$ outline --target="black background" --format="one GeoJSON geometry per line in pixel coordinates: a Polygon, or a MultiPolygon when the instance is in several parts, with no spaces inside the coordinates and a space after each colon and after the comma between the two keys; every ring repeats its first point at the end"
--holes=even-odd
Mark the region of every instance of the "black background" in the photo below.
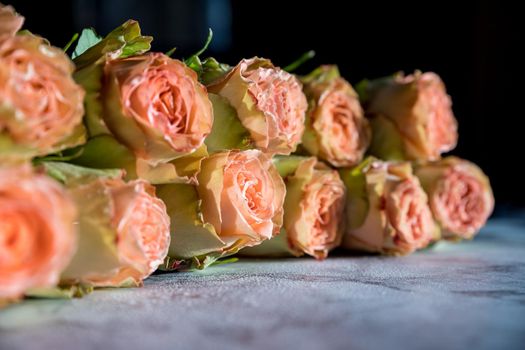
{"type": "Polygon", "coordinates": [[[63,46],[73,34],[88,26],[95,27],[100,34],[105,34],[128,18],[139,19],[144,33],[154,37],[153,48],[164,52],[177,45],[176,57],[186,57],[202,45],[209,25],[215,29],[216,37],[208,53],[221,60],[232,64],[244,57],[258,56],[271,58],[278,65],[286,65],[307,50],[314,49],[317,53],[316,58],[299,69],[299,73],[306,73],[320,63],[337,63],[343,75],[353,84],[363,79],[387,75],[399,70],[410,72],[417,69],[434,71],[441,75],[453,100],[455,113],[460,125],[459,147],[451,153],[477,162],[490,177],[497,199],[497,214],[525,208],[525,174],[524,170],[525,132],[522,126],[525,102],[523,71],[525,62],[519,53],[524,43],[518,5],[511,7],[500,2],[429,2],[384,4],[373,1],[354,2],[323,0],[318,2],[274,0],[251,1],[233,0],[103,0],[97,1],[75,0],[71,1],[10,1],[26,19],[26,28],[47,38],[56,46],[63,46]]]}

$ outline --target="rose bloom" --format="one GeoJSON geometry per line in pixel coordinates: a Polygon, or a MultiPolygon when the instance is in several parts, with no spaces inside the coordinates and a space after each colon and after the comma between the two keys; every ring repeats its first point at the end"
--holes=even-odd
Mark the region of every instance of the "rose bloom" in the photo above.
{"type": "Polygon", "coordinates": [[[344,79],[340,77],[336,66],[322,66],[303,79],[305,94],[310,102],[306,122],[306,130],[303,137],[303,146],[310,153],[319,157],[337,167],[353,166],[360,162],[370,142],[371,135],[368,120],[366,120],[357,95],[351,85],[344,79]]]}
{"type": "Polygon", "coordinates": [[[307,108],[307,102],[302,90],[302,85],[296,77],[274,66],[269,60],[257,58],[243,60],[221,79],[208,87],[208,91],[224,96],[236,110],[239,118],[244,127],[248,130],[257,148],[271,154],[283,154],[287,155],[294,151],[301,140],[304,130],[305,113],[307,108]]]}
{"type": "Polygon", "coordinates": [[[299,255],[305,253],[319,259],[327,258],[328,252],[339,245],[342,237],[343,221],[343,214],[345,199],[345,187],[337,171],[331,169],[313,157],[301,162],[293,174],[286,178],[287,192],[284,207],[284,227],[290,247],[299,255]]]}
{"type": "MultiPolygon", "coordinates": [[[[51,46],[43,39],[30,34],[14,36],[1,36],[0,43],[0,138],[7,142],[7,150],[0,150],[0,159],[9,160],[47,154],[84,142],[84,133],[82,125],[84,90],[72,80],[73,64],[62,50],[51,46]]],[[[23,16],[9,19],[4,17],[16,16],[7,7],[0,7],[2,25],[10,28],[0,28],[12,34],[23,23],[23,16]]]]}
{"type": "Polygon", "coordinates": [[[386,134],[384,129],[391,128],[396,131],[402,145],[403,158],[414,160],[434,160],[439,159],[440,155],[455,148],[458,136],[457,129],[457,123],[451,108],[451,98],[446,94],[445,85],[437,74],[430,72],[423,73],[417,72],[412,75],[405,76],[399,75],[369,83],[366,100],[366,111],[372,115],[377,115],[372,120],[374,135],[371,152],[385,159],[385,154],[381,154],[381,146],[389,143],[394,136],[386,134]]]}
{"type": "Polygon", "coordinates": [[[79,249],[63,276],[63,281],[88,283],[97,286],[111,286],[140,285],[163,261],[167,254],[170,242],[170,222],[164,203],[155,196],[155,188],[143,180],[131,181],[127,183],[120,179],[97,178],[70,186],[70,191],[80,210],[79,237],[79,249]]]}
{"type": "Polygon", "coordinates": [[[416,169],[416,173],[428,194],[431,208],[435,218],[442,228],[442,235],[446,238],[471,238],[484,226],[494,207],[494,199],[489,180],[479,167],[472,163],[455,157],[448,157],[437,162],[422,164],[416,169]]]}
{"type": "Polygon", "coordinates": [[[56,286],[59,281],[59,276],[70,260],[75,250],[76,244],[76,233],[74,225],[77,213],[73,202],[66,192],[58,183],[44,175],[32,173],[31,167],[27,165],[22,167],[0,168],[0,298],[16,298],[22,295],[31,288],[52,287],[56,286]]]}
{"type": "Polygon", "coordinates": [[[387,254],[404,255],[427,246],[437,233],[437,228],[433,220],[426,195],[417,178],[412,173],[410,163],[394,163],[374,161],[362,169],[362,174],[358,175],[353,179],[349,178],[347,173],[341,175],[348,189],[347,216],[347,231],[344,237],[343,246],[347,248],[387,254]]]}
{"type": "Polygon", "coordinates": [[[212,106],[205,88],[198,82],[196,73],[180,61],[172,59],[162,53],[147,53],[147,54],[121,59],[109,60],[104,67],[105,83],[102,93],[104,106],[103,118],[109,129],[119,140],[130,148],[140,157],[154,163],[171,160],[194,151],[202,145],[206,136],[210,133],[213,122],[212,106]]]}
{"type": "Polygon", "coordinates": [[[201,171],[198,175],[198,184],[197,189],[202,202],[202,210],[204,221],[212,224],[218,236],[230,247],[234,246],[241,247],[257,245],[262,241],[273,237],[281,228],[283,216],[283,204],[286,190],[282,179],[270,159],[258,150],[249,150],[245,151],[229,151],[217,153],[202,161],[201,171]]]}

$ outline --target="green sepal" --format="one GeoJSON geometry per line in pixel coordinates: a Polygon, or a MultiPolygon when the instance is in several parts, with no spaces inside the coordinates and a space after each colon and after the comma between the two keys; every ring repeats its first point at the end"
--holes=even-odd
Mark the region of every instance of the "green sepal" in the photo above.
{"type": "Polygon", "coordinates": [[[44,170],[48,175],[58,181],[67,185],[72,183],[76,183],[80,181],[87,181],[99,178],[120,178],[124,175],[121,169],[105,169],[103,170],[83,167],[63,162],[48,162],[45,161],[38,163],[38,166],[44,170]]]}
{"type": "Polygon", "coordinates": [[[199,81],[205,85],[208,85],[218,80],[227,74],[232,68],[230,65],[218,62],[214,57],[208,57],[202,61],[202,69],[199,75],[199,81]]]}
{"type": "Polygon", "coordinates": [[[271,158],[278,171],[280,176],[284,178],[294,174],[296,170],[300,163],[312,157],[295,155],[287,156],[278,155],[271,158]]]}
{"type": "Polygon", "coordinates": [[[212,102],[214,115],[214,121],[211,133],[206,138],[205,143],[210,153],[224,150],[235,149],[244,150],[252,147],[252,141],[249,133],[242,124],[239,119],[236,111],[234,107],[230,105],[226,98],[220,96],[209,92],[210,101],[212,102]]]}
{"type": "Polygon", "coordinates": [[[369,118],[370,123],[372,130],[372,138],[370,146],[368,150],[368,154],[386,160],[391,160],[393,161],[405,159],[404,144],[401,134],[395,124],[390,120],[382,115],[378,114],[369,118]]]}
{"type": "Polygon", "coordinates": [[[308,74],[299,78],[305,84],[322,84],[327,83],[341,76],[337,65],[321,65],[308,74]]]}
{"type": "Polygon", "coordinates": [[[163,200],[167,208],[167,212],[170,217],[171,223],[171,233],[172,237],[168,255],[171,260],[186,260],[218,253],[222,254],[227,245],[220,238],[215,231],[214,227],[209,223],[205,222],[201,210],[201,203],[196,189],[193,185],[185,184],[167,184],[157,186],[157,196],[163,200]]]}
{"type": "Polygon", "coordinates": [[[366,219],[370,207],[366,176],[365,172],[375,159],[374,157],[367,157],[358,166],[351,168],[344,168],[339,170],[339,173],[347,189],[347,196],[346,215],[347,229],[354,229],[362,226],[366,219]]]}

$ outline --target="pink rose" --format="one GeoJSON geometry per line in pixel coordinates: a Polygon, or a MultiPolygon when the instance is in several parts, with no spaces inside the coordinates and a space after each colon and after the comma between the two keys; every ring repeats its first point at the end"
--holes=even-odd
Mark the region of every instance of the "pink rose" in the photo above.
{"type": "Polygon", "coordinates": [[[197,80],[196,73],[180,61],[172,59],[160,53],[149,53],[142,55],[108,61],[105,66],[106,85],[102,92],[104,108],[103,119],[113,134],[123,143],[133,150],[137,155],[153,164],[174,159],[194,151],[200,147],[211,130],[213,122],[212,107],[205,89],[197,80]]]}
{"type": "Polygon", "coordinates": [[[304,129],[305,114],[307,107],[306,99],[302,91],[302,85],[296,77],[274,66],[269,60],[257,58],[243,60],[219,81],[208,86],[208,90],[225,98],[234,108],[241,123],[248,131],[257,148],[271,154],[289,154],[294,151],[301,140],[304,129]]]}
{"type": "Polygon", "coordinates": [[[212,224],[218,236],[230,247],[234,244],[238,247],[258,245],[263,240],[269,239],[279,232],[282,224],[285,187],[283,182],[271,160],[258,150],[249,150],[247,151],[229,151],[217,153],[202,161],[201,171],[198,175],[198,184],[197,189],[202,202],[202,212],[204,221],[212,224]]]}
{"type": "Polygon", "coordinates": [[[440,158],[440,155],[455,148],[458,136],[457,129],[457,123],[451,108],[451,98],[446,94],[445,85],[437,74],[430,72],[422,73],[417,71],[415,74],[406,76],[400,75],[369,82],[365,86],[364,98],[366,110],[372,117],[373,137],[371,148],[371,153],[385,159],[435,160],[440,158]]]}
{"type": "Polygon", "coordinates": [[[167,254],[170,242],[170,222],[164,203],[156,197],[154,187],[142,180],[126,182],[118,178],[88,177],[80,180],[69,182],[68,187],[80,211],[79,234],[79,248],[71,263],[63,275],[63,281],[71,283],[80,282],[100,286],[117,286],[140,285],[163,261],[167,254]]]}
{"type": "Polygon", "coordinates": [[[416,173],[428,194],[431,208],[435,218],[442,228],[442,235],[446,238],[471,238],[484,226],[494,207],[494,199],[488,178],[475,164],[455,157],[447,157],[437,162],[423,164],[417,167],[416,173]]]}
{"type": "Polygon", "coordinates": [[[353,166],[360,162],[370,142],[371,135],[368,120],[366,120],[357,95],[353,88],[347,81],[340,77],[337,67],[325,65],[320,67],[302,79],[304,84],[304,90],[307,97],[310,102],[306,122],[306,130],[303,137],[303,146],[310,153],[319,157],[337,167],[353,166]]]}
{"type": "Polygon", "coordinates": [[[43,175],[32,173],[31,166],[0,168],[0,298],[17,298],[32,288],[54,287],[58,284],[60,275],[69,262],[76,248],[76,233],[74,224],[77,212],[74,203],[64,189],[56,182],[43,175]]]}
{"type": "Polygon", "coordinates": [[[427,197],[418,180],[413,174],[409,163],[393,163],[377,161],[365,163],[356,169],[341,171],[341,175],[347,187],[348,192],[347,211],[347,231],[343,242],[343,246],[350,249],[355,249],[388,254],[404,255],[427,246],[438,232],[428,205],[427,197]]]}
{"type": "MultiPolygon", "coordinates": [[[[72,75],[75,67],[62,50],[49,45],[44,39],[30,34],[14,36],[5,36],[0,39],[0,142],[7,146],[0,148],[0,160],[9,161],[23,160],[38,155],[43,155],[80,144],[85,141],[84,129],[82,125],[84,90],[74,82],[72,75]]],[[[0,7],[0,16],[4,17],[1,23],[9,28],[0,29],[12,34],[22,22],[23,17],[15,17],[9,7],[0,7]]]]}

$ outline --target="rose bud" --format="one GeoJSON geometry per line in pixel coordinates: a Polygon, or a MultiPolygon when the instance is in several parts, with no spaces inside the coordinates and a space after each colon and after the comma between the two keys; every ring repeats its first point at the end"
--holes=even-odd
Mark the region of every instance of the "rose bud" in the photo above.
{"type": "Polygon", "coordinates": [[[284,204],[284,217],[283,228],[278,236],[255,247],[242,250],[241,255],[260,256],[269,256],[290,255],[299,256],[307,254],[321,260],[327,257],[330,250],[338,246],[341,242],[344,224],[343,213],[345,202],[345,187],[337,171],[330,168],[313,157],[279,157],[273,160],[286,183],[286,196],[284,204]]]}
{"type": "Polygon", "coordinates": [[[74,82],[72,75],[74,68],[73,64],[62,50],[49,45],[45,39],[29,34],[11,36],[19,29],[23,22],[23,17],[17,16],[11,7],[0,6],[0,94],[0,163],[17,163],[30,158],[56,152],[85,142],[85,131],[82,123],[84,90],[74,82]]]}
{"type": "Polygon", "coordinates": [[[203,144],[205,137],[210,133],[213,122],[212,106],[204,86],[198,82],[196,73],[179,60],[174,60],[161,53],[143,53],[149,46],[149,38],[140,36],[140,30],[136,22],[128,22],[75,59],[82,65],[75,76],[88,90],[87,109],[87,123],[91,136],[95,136],[88,144],[83,155],[74,161],[78,164],[98,168],[126,168],[128,178],[143,178],[155,183],[186,181],[196,173],[190,173],[188,177],[183,173],[189,159],[199,161],[207,154],[203,144]],[[130,40],[143,41],[144,47],[131,56],[126,50],[105,52],[108,42],[112,41],[119,30],[130,35],[130,40]],[[112,156],[116,153],[126,156],[112,156]],[[108,152],[108,148],[115,152],[108,152]]]}
{"type": "Polygon", "coordinates": [[[437,74],[430,72],[422,73],[417,71],[412,75],[405,76],[401,74],[372,81],[364,81],[358,88],[366,111],[371,117],[371,124],[373,131],[372,141],[369,152],[373,155],[383,159],[398,160],[402,159],[417,160],[434,160],[439,159],[441,154],[449,151],[455,148],[458,136],[457,129],[457,123],[451,108],[451,98],[446,94],[445,85],[437,74]]]}
{"type": "Polygon", "coordinates": [[[439,161],[421,164],[416,167],[415,173],[429,197],[429,204],[435,219],[441,227],[441,231],[444,238],[462,239],[470,239],[484,226],[494,207],[494,199],[489,180],[479,167],[472,163],[456,157],[448,157],[439,161]]]}
{"type": "Polygon", "coordinates": [[[322,159],[337,167],[346,167],[358,164],[361,160],[370,142],[371,134],[369,123],[365,118],[357,94],[349,83],[340,76],[337,66],[331,65],[326,65],[318,68],[302,79],[305,93],[309,102],[309,106],[306,116],[306,129],[302,139],[302,145],[309,153],[322,159]]]}
{"type": "Polygon", "coordinates": [[[170,242],[170,222],[164,203],[155,196],[155,188],[143,180],[122,181],[122,171],[105,171],[84,168],[64,163],[45,163],[46,170],[65,183],[79,210],[79,220],[78,224],[79,238],[78,249],[71,262],[62,275],[62,284],[85,284],[101,287],[139,286],[163,261],[166,256],[170,242]]]}
{"type": "MultiPolygon", "coordinates": [[[[215,116],[219,125],[230,125],[236,123],[230,119],[238,119],[243,128],[248,132],[250,141],[257,148],[268,154],[283,154],[287,155],[294,151],[301,140],[304,130],[305,113],[307,108],[307,102],[302,90],[302,85],[296,77],[276,67],[267,59],[254,58],[243,60],[235,67],[222,77],[208,86],[209,92],[220,95],[223,99],[213,100],[215,116]],[[223,107],[224,101],[233,108],[223,107]]],[[[217,137],[206,143],[211,150],[219,150],[229,148],[222,143],[223,138],[217,137]]],[[[231,142],[231,138],[225,138],[225,142],[231,142]]]]}
{"type": "Polygon", "coordinates": [[[42,174],[34,173],[29,165],[0,168],[0,299],[15,299],[34,288],[53,288],[58,284],[60,275],[70,261],[76,247],[76,233],[74,224],[77,214],[74,202],[59,183],[42,174]]]}
{"type": "Polygon", "coordinates": [[[175,264],[167,264],[166,269],[175,269],[180,261],[188,261],[193,267],[204,268],[219,258],[233,254],[243,247],[255,246],[277,234],[281,228],[283,215],[283,204],[286,190],[282,179],[270,159],[258,150],[249,150],[245,151],[229,151],[216,153],[203,160],[201,170],[198,176],[198,185],[173,184],[157,186],[159,195],[165,202],[172,224],[172,242],[168,255],[175,264]]]}
{"type": "Polygon", "coordinates": [[[417,178],[413,175],[410,163],[406,162],[385,162],[368,159],[353,169],[344,169],[340,171],[341,177],[347,188],[347,203],[346,214],[347,226],[342,246],[349,249],[393,255],[405,255],[411,253],[417,249],[425,248],[438,234],[437,227],[433,220],[426,195],[417,178]]]}

